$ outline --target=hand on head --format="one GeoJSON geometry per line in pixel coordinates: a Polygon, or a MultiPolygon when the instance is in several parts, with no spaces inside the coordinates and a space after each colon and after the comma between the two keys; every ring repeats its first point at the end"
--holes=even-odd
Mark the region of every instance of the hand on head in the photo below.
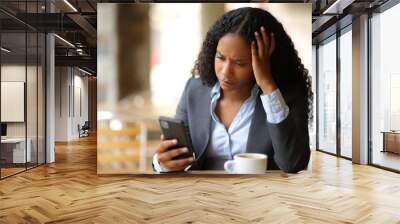
{"type": "Polygon", "coordinates": [[[258,85],[259,85],[265,94],[271,92],[277,88],[276,84],[273,78],[271,68],[270,59],[275,49],[275,38],[273,33],[269,36],[265,28],[262,25],[261,32],[257,31],[256,30],[255,35],[256,41],[251,42],[252,61],[252,65],[255,78],[258,85]]]}

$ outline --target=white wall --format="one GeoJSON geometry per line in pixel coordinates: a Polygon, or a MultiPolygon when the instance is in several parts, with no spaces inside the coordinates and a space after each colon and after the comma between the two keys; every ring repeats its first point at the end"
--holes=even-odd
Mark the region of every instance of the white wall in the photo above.
{"type": "Polygon", "coordinates": [[[67,67],[56,67],[55,70],[55,141],[68,141],[68,120],[69,114],[68,110],[69,106],[69,96],[68,96],[70,80],[69,71],[67,67]]]}
{"type": "Polygon", "coordinates": [[[81,72],[75,68],[69,67],[56,67],[55,110],[55,122],[56,128],[55,137],[55,141],[68,141],[79,138],[78,128],[78,124],[83,125],[88,119],[88,78],[81,72]],[[80,112],[80,105],[82,111],[80,112]]]}
{"type": "MultiPolygon", "coordinates": [[[[11,81],[26,82],[25,77],[26,73],[26,69],[25,65],[2,65],[1,68],[1,81],[11,81]]],[[[10,137],[25,137],[25,122],[7,122],[7,136],[10,137]]],[[[27,67],[28,73],[33,69],[37,69],[30,66],[27,67]]],[[[27,93],[27,96],[33,96],[33,93],[27,93]]],[[[7,108],[1,108],[1,110],[7,110],[7,108]]],[[[36,91],[34,94],[35,94],[36,97],[36,91]]]]}
{"type": "Polygon", "coordinates": [[[71,125],[72,126],[71,135],[75,137],[78,137],[79,133],[77,128],[78,124],[83,125],[85,121],[88,121],[88,78],[87,76],[83,77],[80,75],[76,75],[76,71],[75,69],[74,82],[74,94],[73,98],[75,99],[74,103],[75,105],[73,109],[76,113],[72,113],[73,117],[71,125]],[[80,111],[81,108],[81,113],[80,111]]]}
{"type": "MultiPolygon", "coordinates": [[[[39,158],[39,163],[44,163],[44,153],[45,148],[44,135],[45,134],[44,127],[45,123],[44,118],[44,88],[42,67],[38,67],[29,65],[26,68],[25,64],[5,64],[1,66],[1,82],[24,82],[26,87],[26,104],[22,101],[22,107],[18,109],[10,107],[1,107],[2,112],[13,113],[12,109],[21,111],[23,117],[26,111],[26,120],[21,122],[7,122],[7,137],[12,138],[24,138],[25,136],[29,139],[32,157],[32,161],[36,163],[36,158],[39,158]],[[37,152],[40,155],[37,157],[37,152]]],[[[20,90],[21,94],[25,94],[23,90],[20,90]]],[[[2,95],[2,98],[7,96],[2,95]]]]}

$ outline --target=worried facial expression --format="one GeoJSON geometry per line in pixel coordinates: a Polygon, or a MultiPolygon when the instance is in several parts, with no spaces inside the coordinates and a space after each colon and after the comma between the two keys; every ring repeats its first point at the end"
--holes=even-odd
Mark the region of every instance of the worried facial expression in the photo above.
{"type": "Polygon", "coordinates": [[[236,34],[231,33],[227,33],[219,39],[216,52],[214,64],[216,74],[221,86],[222,90],[230,91],[233,90],[239,90],[244,88],[248,88],[254,85],[255,79],[253,74],[252,63],[251,48],[242,37],[236,34]]]}

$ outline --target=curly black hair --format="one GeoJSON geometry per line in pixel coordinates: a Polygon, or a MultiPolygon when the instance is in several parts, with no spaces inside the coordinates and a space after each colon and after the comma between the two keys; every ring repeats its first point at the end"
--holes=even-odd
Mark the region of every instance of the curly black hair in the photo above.
{"type": "Polygon", "coordinates": [[[207,33],[201,49],[192,71],[193,76],[199,75],[204,85],[212,86],[218,81],[215,73],[214,64],[214,60],[219,39],[227,33],[234,33],[240,35],[249,45],[255,39],[254,32],[259,30],[261,26],[264,26],[269,34],[274,33],[276,45],[274,52],[271,56],[271,68],[274,80],[281,91],[285,99],[288,92],[299,88],[303,94],[305,102],[307,105],[307,115],[310,122],[312,119],[313,93],[311,87],[311,80],[307,70],[301,61],[291,39],[285,31],[281,23],[272,15],[268,12],[259,8],[246,7],[233,10],[226,13],[217,20],[207,33]]]}

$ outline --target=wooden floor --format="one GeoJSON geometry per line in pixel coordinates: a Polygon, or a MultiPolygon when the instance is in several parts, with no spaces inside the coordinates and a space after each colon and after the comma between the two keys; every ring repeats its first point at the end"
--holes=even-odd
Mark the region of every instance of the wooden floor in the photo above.
{"type": "Polygon", "coordinates": [[[0,181],[0,223],[174,223],[326,223],[400,223],[400,175],[369,166],[352,165],[350,161],[341,159],[318,152],[313,152],[311,165],[309,170],[296,175],[289,175],[279,172],[271,173],[261,177],[247,176],[225,177],[217,176],[167,176],[145,177],[130,176],[100,177],[96,175],[96,145],[95,138],[91,137],[67,144],[58,144],[56,148],[56,163],[36,168],[0,181]]]}
{"type": "Polygon", "coordinates": [[[1,168],[1,177],[3,178],[17,173],[25,171],[26,170],[25,166],[24,168],[3,168],[5,167],[1,168]]]}
{"type": "Polygon", "coordinates": [[[372,159],[374,164],[386,167],[397,170],[400,170],[400,154],[398,154],[390,152],[382,152],[377,150],[373,152],[373,157],[372,159]]]}

